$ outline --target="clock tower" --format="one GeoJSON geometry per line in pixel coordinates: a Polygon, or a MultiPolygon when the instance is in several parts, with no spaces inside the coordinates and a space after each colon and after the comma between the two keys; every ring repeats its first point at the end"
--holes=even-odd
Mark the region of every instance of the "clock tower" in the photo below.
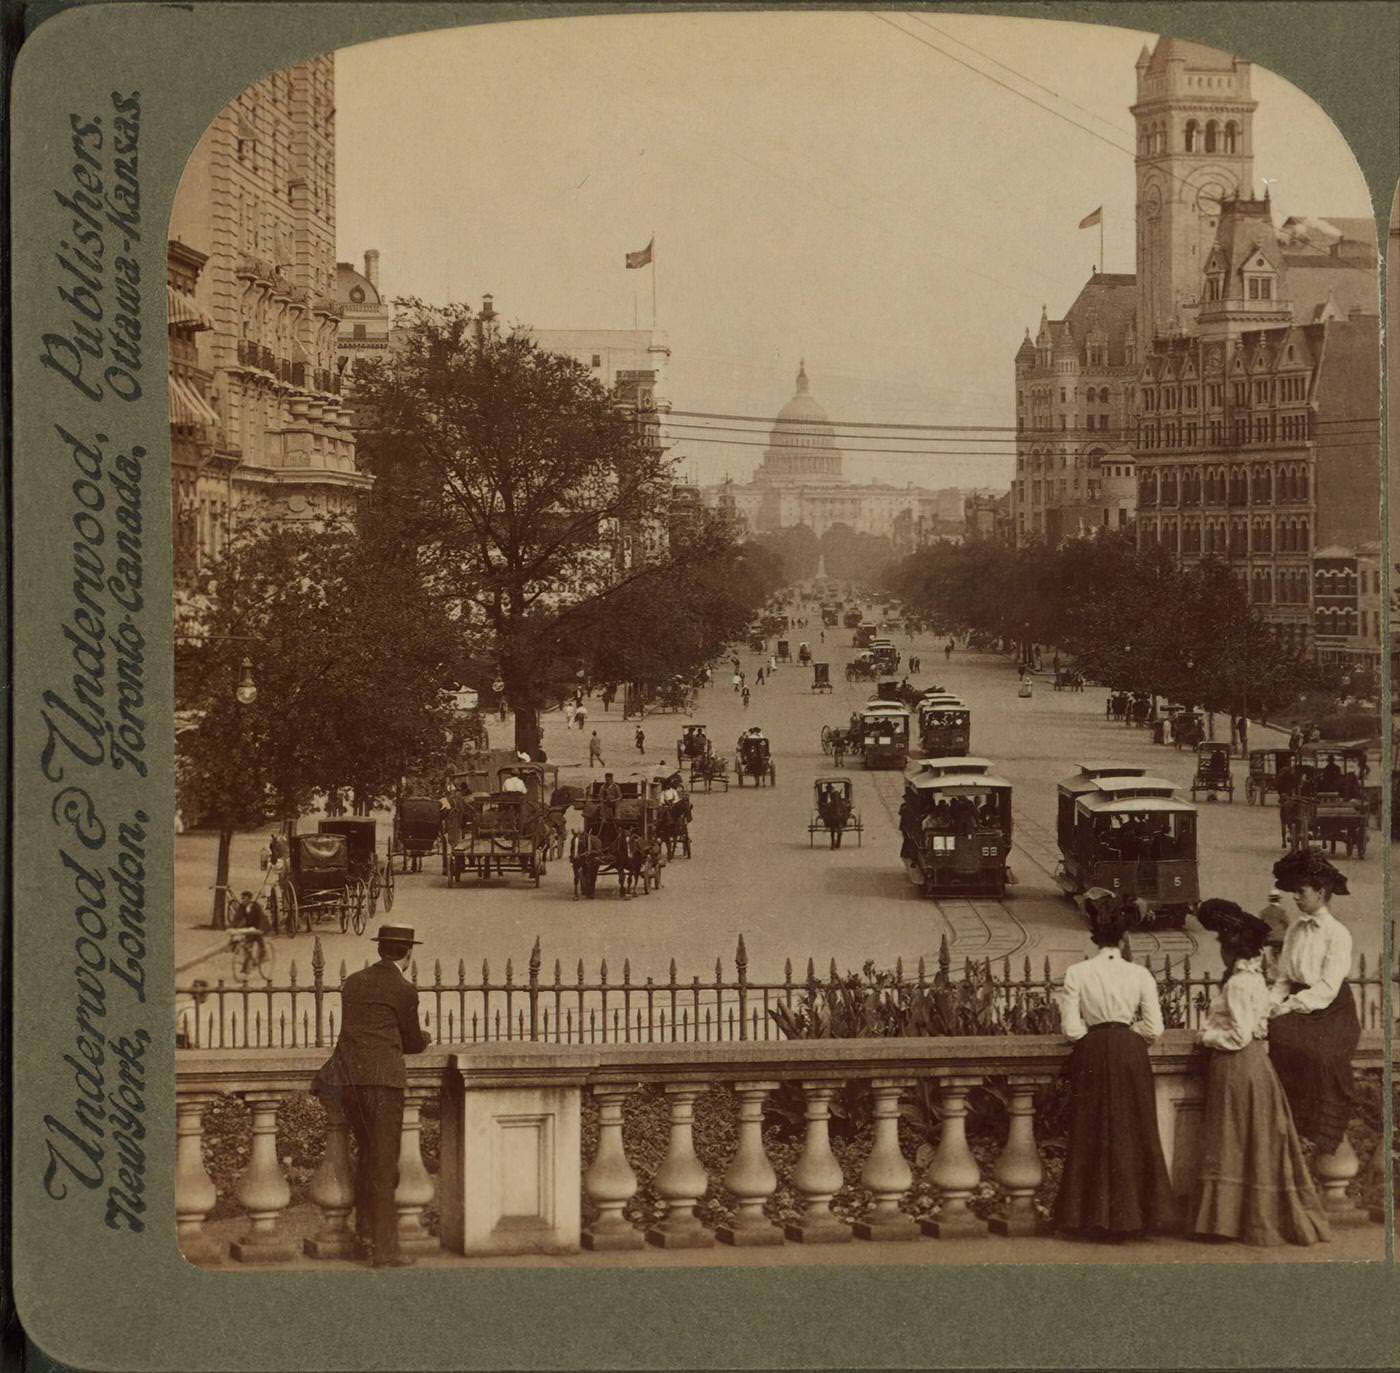
{"type": "Polygon", "coordinates": [[[1137,64],[1137,100],[1131,110],[1136,124],[1138,335],[1147,349],[1154,338],[1190,329],[1201,294],[1204,267],[1219,223],[1221,199],[1238,195],[1252,196],[1252,115],[1258,104],[1250,98],[1250,64],[1194,42],[1162,36],[1151,53],[1145,45],[1137,64]]]}

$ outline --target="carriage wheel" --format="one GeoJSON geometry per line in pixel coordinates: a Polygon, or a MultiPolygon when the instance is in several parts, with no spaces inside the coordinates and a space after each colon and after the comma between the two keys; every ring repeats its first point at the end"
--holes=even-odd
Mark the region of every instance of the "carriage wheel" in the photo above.
{"type": "Polygon", "coordinates": [[[776,787],[776,771],[775,764],[770,761],[768,768],[768,781],[770,786],[776,787]]]}
{"type": "Polygon", "coordinates": [[[1368,840],[1368,833],[1369,825],[1364,821],[1358,832],[1356,841],[1357,855],[1358,859],[1364,859],[1366,855],[1368,840]]]}
{"type": "MultiPolygon", "coordinates": [[[[271,934],[277,936],[283,932],[281,921],[282,912],[279,901],[278,889],[275,885],[269,892],[268,899],[268,914],[271,934]]],[[[296,934],[294,928],[288,928],[285,932],[290,935],[296,934]]]]}
{"type": "Polygon", "coordinates": [[[1246,800],[1252,804],[1261,799],[1256,794],[1255,783],[1253,777],[1246,778],[1245,788],[1246,800]]]}
{"type": "Polygon", "coordinates": [[[299,925],[304,933],[310,934],[312,930],[312,914],[309,910],[301,906],[296,893],[295,887],[288,883],[282,887],[286,916],[286,923],[289,931],[295,932],[299,925]]]}
{"type": "Polygon", "coordinates": [[[358,893],[352,909],[352,924],[354,932],[357,936],[364,934],[368,922],[365,902],[366,889],[364,883],[360,883],[358,893]]]}
{"type": "Polygon", "coordinates": [[[345,933],[349,930],[352,903],[348,898],[348,894],[353,891],[353,884],[344,889],[338,907],[339,926],[341,933],[345,933]]]}
{"type": "Polygon", "coordinates": [[[443,875],[450,877],[450,864],[447,838],[446,834],[442,834],[440,842],[442,869],[443,875]]]}
{"type": "Polygon", "coordinates": [[[392,910],[394,898],[394,881],[392,863],[386,863],[383,878],[382,892],[383,908],[386,914],[392,910]]]}
{"type": "Polygon", "coordinates": [[[363,887],[369,915],[372,917],[376,914],[381,886],[380,874],[376,865],[371,871],[369,878],[361,883],[363,887]]]}
{"type": "Polygon", "coordinates": [[[832,741],[831,743],[832,730],[829,725],[823,725],[820,738],[822,750],[824,754],[830,754],[832,751],[832,741]]]}

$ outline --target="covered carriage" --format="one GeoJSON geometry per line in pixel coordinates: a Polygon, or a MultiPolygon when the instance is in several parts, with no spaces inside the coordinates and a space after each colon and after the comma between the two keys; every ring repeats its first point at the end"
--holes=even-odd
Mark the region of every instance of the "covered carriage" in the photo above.
{"type": "Polygon", "coordinates": [[[1222,794],[1232,803],[1234,786],[1231,764],[1231,746],[1224,743],[1205,742],[1197,745],[1197,766],[1190,785],[1192,801],[1196,800],[1199,794],[1205,794],[1208,800],[1214,801],[1222,794]]]}
{"type": "Polygon", "coordinates": [[[791,662],[791,649],[790,640],[783,638],[779,638],[776,643],[775,655],[777,662],[791,662]]]}
{"type": "Polygon", "coordinates": [[[394,884],[391,859],[387,854],[382,859],[378,852],[376,820],[370,818],[337,818],[318,822],[318,833],[344,836],[347,844],[348,876],[354,900],[364,907],[369,917],[375,916],[381,903],[386,913],[392,910],[394,895],[394,884]]]}
{"type": "Polygon", "coordinates": [[[859,846],[863,841],[863,825],[860,814],[855,808],[853,783],[851,778],[841,775],[824,775],[815,779],[813,786],[813,808],[808,827],[809,847],[814,845],[817,834],[827,834],[832,849],[840,848],[844,834],[855,833],[859,846]]]}
{"type": "Polygon", "coordinates": [[[797,658],[800,665],[806,666],[812,663],[812,655],[810,646],[807,642],[803,641],[799,645],[797,658]]]}
{"type": "Polygon", "coordinates": [[[394,857],[399,859],[401,872],[420,871],[423,858],[438,849],[441,843],[443,811],[441,803],[437,797],[427,794],[409,794],[400,797],[396,804],[389,843],[389,855],[391,869],[394,857]]]}
{"type": "Polygon", "coordinates": [[[1008,865],[1012,832],[1012,788],[1009,782],[991,773],[987,760],[935,759],[923,762],[907,776],[900,812],[901,857],[912,880],[929,896],[952,893],[1003,896],[1011,877],[1008,865]]]}
{"type": "Polygon", "coordinates": [[[872,681],[878,678],[881,669],[870,651],[864,650],[856,655],[846,666],[845,674],[848,681],[856,681],[861,680],[872,681]]]}
{"type": "Polygon", "coordinates": [[[833,691],[830,675],[830,665],[826,662],[816,662],[812,664],[813,676],[812,691],[816,693],[833,691]]]}
{"type": "Polygon", "coordinates": [[[268,897],[268,912],[273,930],[291,934],[300,929],[310,933],[314,923],[336,920],[343,931],[353,927],[357,935],[364,932],[367,915],[365,905],[356,899],[358,888],[352,884],[347,840],[343,834],[294,834],[286,840],[286,857],[279,862],[276,877],[268,897]]]}
{"type": "Polygon", "coordinates": [[[1180,929],[1198,900],[1196,806],[1177,797],[1171,782],[1148,776],[1144,767],[1095,761],[1084,765],[1058,786],[1057,835],[1061,858],[1054,877],[1068,894],[1079,895],[1093,887],[1102,887],[1139,906],[1146,922],[1180,929]]]}
{"type": "Polygon", "coordinates": [[[677,741],[676,752],[678,766],[691,762],[704,756],[711,751],[711,742],[707,733],[707,726],[703,724],[688,724],[683,727],[682,737],[677,741]]]}
{"type": "Polygon", "coordinates": [[[736,745],[735,770],[737,781],[742,788],[746,777],[751,778],[758,787],[776,785],[776,770],[769,741],[759,728],[753,727],[739,737],[736,745]]]}

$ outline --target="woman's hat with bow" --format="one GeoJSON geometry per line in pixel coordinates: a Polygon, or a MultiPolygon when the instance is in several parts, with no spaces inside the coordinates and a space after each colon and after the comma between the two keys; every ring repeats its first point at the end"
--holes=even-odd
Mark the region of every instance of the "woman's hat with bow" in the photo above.
{"type": "Polygon", "coordinates": [[[1281,890],[1295,893],[1304,885],[1326,889],[1334,895],[1348,895],[1349,891],[1346,878],[1336,867],[1318,852],[1308,849],[1288,854],[1274,864],[1273,871],[1276,884],[1281,890]]]}
{"type": "Polygon", "coordinates": [[[1267,921],[1246,911],[1235,902],[1219,898],[1210,898],[1200,903],[1195,913],[1198,921],[1204,928],[1218,936],[1223,941],[1227,939],[1262,948],[1269,938],[1271,927],[1267,921]]]}

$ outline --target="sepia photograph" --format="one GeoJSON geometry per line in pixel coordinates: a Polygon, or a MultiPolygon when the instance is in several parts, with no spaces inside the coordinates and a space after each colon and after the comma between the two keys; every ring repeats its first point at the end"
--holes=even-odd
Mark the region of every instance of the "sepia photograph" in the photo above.
{"type": "Polygon", "coordinates": [[[1381,525],[1381,245],[1366,179],[1344,137],[1313,98],[1260,63],[1168,32],[945,11],[690,12],[524,19],[378,39],[269,71],[219,111],[185,164],[165,240],[174,628],[174,1205],[179,1253],[210,1274],[725,1267],[1381,1262],[1386,1258],[1386,1028],[1398,983],[1383,894],[1395,827],[1381,728],[1391,649],[1381,525]]]}

